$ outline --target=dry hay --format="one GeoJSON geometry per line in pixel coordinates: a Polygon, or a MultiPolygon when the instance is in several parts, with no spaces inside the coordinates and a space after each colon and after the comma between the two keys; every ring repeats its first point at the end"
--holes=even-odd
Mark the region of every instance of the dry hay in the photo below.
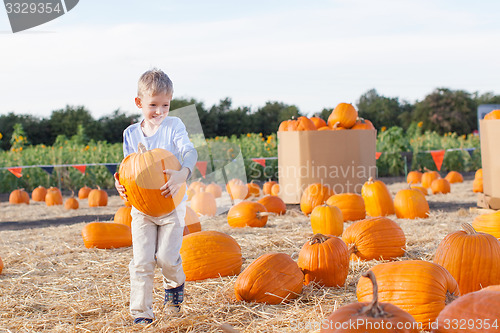
{"type": "MultiPolygon", "coordinates": [[[[340,306],[356,301],[355,288],[360,274],[379,262],[352,262],[346,285],[341,288],[322,288],[312,285],[306,286],[299,298],[287,304],[265,305],[235,301],[233,287],[236,276],[186,283],[185,313],[174,317],[162,315],[163,292],[159,270],[155,276],[154,300],[156,320],[146,328],[131,325],[132,319],[129,314],[129,281],[128,264],[131,258],[131,248],[109,250],[87,249],[82,245],[81,230],[85,223],[0,231],[0,256],[6,265],[0,277],[0,331],[11,332],[133,332],[137,331],[156,332],[220,332],[221,324],[227,324],[241,332],[314,332],[326,316],[340,306]]],[[[403,220],[390,217],[400,224],[407,237],[407,254],[403,259],[417,259],[430,260],[438,244],[445,235],[460,228],[462,222],[471,222],[477,213],[468,209],[475,206],[476,196],[472,191],[472,181],[467,180],[464,184],[452,184],[452,194],[427,196],[431,209],[431,217],[427,219],[403,220]]],[[[203,230],[219,230],[232,236],[241,245],[245,268],[260,255],[270,252],[284,252],[296,259],[303,244],[312,234],[308,218],[302,215],[296,205],[283,217],[271,217],[265,228],[232,229],[227,224],[225,215],[203,220],[203,230]]],[[[54,207],[45,207],[41,204],[17,207],[0,202],[1,222],[28,219],[34,221],[54,207]],[[12,208],[24,216],[3,214],[12,208]]],[[[102,214],[113,214],[122,203],[117,196],[110,198],[110,206],[90,209],[81,202],[82,210],[69,213],[57,208],[50,213],[65,221],[71,221],[70,214],[92,216],[102,214]]],[[[399,181],[388,186],[393,194],[407,185],[399,181]]]]}

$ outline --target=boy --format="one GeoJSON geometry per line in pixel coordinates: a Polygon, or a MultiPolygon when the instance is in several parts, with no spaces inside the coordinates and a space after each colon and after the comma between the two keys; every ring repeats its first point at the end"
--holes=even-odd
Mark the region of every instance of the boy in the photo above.
{"type": "MultiPolygon", "coordinates": [[[[164,303],[171,312],[179,312],[183,297],[185,277],[181,264],[180,249],[182,242],[187,195],[183,200],[170,214],[159,217],[151,217],[141,212],[133,207],[131,212],[132,220],[133,258],[129,264],[131,289],[130,310],[136,324],[148,324],[152,322],[154,317],[152,306],[153,283],[155,263],[161,268],[165,293],[165,299],[164,303]]],[[[165,170],[170,176],[169,180],[160,188],[163,196],[175,195],[184,182],[188,179],[197,161],[197,152],[188,137],[185,126],[179,118],[168,116],[170,104],[173,92],[173,85],[170,79],[162,70],[152,69],[141,76],[138,83],[138,95],[135,99],[135,103],[142,111],[144,117],[141,121],[126,128],[123,134],[124,139],[123,148],[125,157],[130,154],[137,151],[139,142],[143,143],[147,149],[162,148],[167,150],[174,154],[181,163],[181,171],[165,170]]],[[[125,188],[119,182],[118,174],[115,172],[115,186],[122,197],[126,198],[125,188]]]]}

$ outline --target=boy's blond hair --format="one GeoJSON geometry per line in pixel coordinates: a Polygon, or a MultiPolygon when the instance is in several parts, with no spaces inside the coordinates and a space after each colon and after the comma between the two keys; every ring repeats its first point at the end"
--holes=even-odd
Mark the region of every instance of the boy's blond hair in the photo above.
{"type": "Polygon", "coordinates": [[[169,77],[161,69],[154,68],[149,70],[142,74],[138,82],[138,97],[142,97],[146,95],[154,96],[155,95],[165,93],[163,94],[172,95],[173,93],[173,84],[169,77]]]}

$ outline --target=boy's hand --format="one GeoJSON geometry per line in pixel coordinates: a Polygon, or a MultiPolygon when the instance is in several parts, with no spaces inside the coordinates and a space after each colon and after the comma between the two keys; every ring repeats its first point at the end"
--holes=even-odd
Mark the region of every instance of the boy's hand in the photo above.
{"type": "Polygon", "coordinates": [[[167,169],[167,170],[162,171],[166,174],[170,176],[166,184],[160,188],[162,196],[166,197],[170,196],[174,197],[178,192],[181,186],[185,186],[184,182],[185,183],[189,174],[189,168],[183,167],[180,171],[172,170],[167,169]]]}
{"type": "Polygon", "coordinates": [[[119,174],[115,172],[114,176],[115,180],[115,187],[117,190],[119,194],[123,199],[127,199],[126,193],[125,192],[125,188],[124,186],[120,184],[119,179],[119,174]]]}

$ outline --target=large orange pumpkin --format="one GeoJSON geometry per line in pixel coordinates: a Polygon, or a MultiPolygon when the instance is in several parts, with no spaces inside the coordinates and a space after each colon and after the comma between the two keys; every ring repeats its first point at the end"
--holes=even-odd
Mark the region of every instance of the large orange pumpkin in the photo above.
{"type": "Polygon", "coordinates": [[[270,195],[265,195],[265,196],[259,199],[258,202],[265,206],[268,212],[278,214],[276,215],[281,215],[285,214],[287,209],[286,205],[282,199],[276,196],[270,195]]]}
{"type": "Polygon", "coordinates": [[[380,260],[391,260],[404,255],[406,247],[406,238],[404,232],[398,224],[387,218],[381,216],[376,218],[371,218],[355,222],[346,228],[342,236],[343,241],[347,244],[351,251],[351,259],[371,260],[375,259],[380,260]]]}
{"type": "Polygon", "coordinates": [[[304,275],[306,285],[313,281],[322,286],[333,287],[339,287],[344,285],[349,271],[349,253],[346,244],[338,237],[327,236],[320,234],[315,234],[311,239],[306,242],[300,250],[297,263],[304,275]]]}
{"type": "MultiPolygon", "coordinates": [[[[379,264],[370,269],[377,278],[379,297],[380,302],[387,302],[397,306],[403,310],[411,314],[418,323],[422,323],[423,329],[428,330],[430,325],[453,297],[459,296],[459,288],[457,283],[450,273],[446,269],[439,265],[429,262],[421,260],[405,260],[379,264]]],[[[359,302],[367,302],[373,298],[373,289],[370,280],[365,278],[361,278],[358,283],[356,293],[359,302]]]]}
{"type": "Polygon", "coordinates": [[[157,217],[170,213],[175,207],[181,203],[186,191],[186,186],[181,186],[178,192],[174,197],[170,196],[166,197],[162,196],[160,188],[168,181],[169,176],[162,171],[167,169],[174,170],[180,170],[181,166],[176,157],[171,153],[166,150],[157,148],[149,151],[141,144],[139,144],[138,151],[127,156],[121,163],[119,170],[119,181],[126,189],[127,198],[135,208],[148,215],[157,217]]]}
{"type": "Polygon", "coordinates": [[[458,298],[442,310],[436,320],[436,327],[431,331],[434,333],[492,333],[500,331],[499,313],[500,305],[500,292],[492,290],[480,290],[482,291],[473,292],[458,298]]]}
{"type": "Polygon", "coordinates": [[[263,191],[264,195],[272,195],[271,191],[273,186],[274,185],[278,182],[269,180],[270,181],[265,182],[263,186],[263,191]]]}
{"type": "Polygon", "coordinates": [[[256,198],[260,196],[260,194],[261,190],[259,185],[252,181],[252,182],[246,184],[247,188],[248,188],[248,192],[245,198],[245,199],[250,198],[256,198]]]}
{"type": "Polygon", "coordinates": [[[315,207],[310,215],[311,225],[313,234],[322,234],[339,236],[342,235],[343,229],[343,218],[341,210],[335,206],[331,206],[324,204],[315,207]]]}
{"type": "Polygon", "coordinates": [[[185,224],[189,232],[189,233],[193,233],[198,232],[202,230],[200,221],[197,214],[194,210],[189,207],[186,207],[185,224]]]}
{"type": "Polygon", "coordinates": [[[429,215],[429,206],[424,194],[420,190],[416,189],[405,189],[398,191],[394,199],[394,204],[396,215],[399,218],[409,219],[422,218],[427,218],[429,215]]]}
{"type": "Polygon", "coordinates": [[[434,195],[435,194],[440,193],[445,194],[449,193],[451,189],[450,183],[446,179],[442,178],[438,178],[440,179],[435,179],[431,184],[431,189],[434,195]]]}
{"type": "Polygon", "coordinates": [[[132,246],[132,239],[130,227],[126,225],[117,223],[108,222],[93,222],[86,224],[82,230],[82,236],[85,247],[90,248],[97,247],[95,248],[106,249],[132,246]]]}
{"type": "Polygon", "coordinates": [[[91,190],[88,196],[88,203],[89,207],[98,207],[107,206],[108,200],[108,196],[106,191],[101,189],[98,185],[98,188],[96,189],[91,190]]]}
{"type": "Polygon", "coordinates": [[[381,333],[385,332],[396,333],[419,333],[418,326],[414,319],[409,313],[390,303],[385,303],[379,302],[379,298],[378,285],[374,274],[371,270],[362,274],[363,277],[369,278],[373,286],[373,297],[371,302],[362,302],[352,303],[342,306],[334,312],[325,320],[321,322],[321,332],[326,333],[354,332],[359,333],[381,333]]]}
{"type": "Polygon", "coordinates": [[[209,192],[205,192],[205,188],[201,188],[198,193],[195,194],[191,200],[191,207],[194,211],[200,215],[211,216],[215,216],[217,212],[217,208],[216,201],[213,195],[209,192]]]}
{"type": "Polygon", "coordinates": [[[227,216],[228,224],[232,227],[239,228],[247,226],[252,227],[262,227],[266,225],[268,218],[268,214],[267,210],[264,205],[258,202],[246,201],[241,201],[241,202],[231,207],[229,211],[227,216]]]}
{"type": "Polygon", "coordinates": [[[120,207],[117,211],[114,216],[114,223],[118,223],[126,225],[129,227],[131,227],[132,218],[131,213],[131,207],[125,207],[127,206],[123,207],[120,207]]]}
{"type": "Polygon", "coordinates": [[[483,193],[483,178],[475,178],[473,182],[473,192],[476,193],[483,193]]]}
{"type": "Polygon", "coordinates": [[[500,119],[500,110],[493,110],[485,115],[484,118],[486,120],[493,120],[500,119]]]}
{"type": "Polygon", "coordinates": [[[456,171],[450,171],[446,176],[445,178],[450,184],[457,183],[463,183],[463,175],[456,171]]]}
{"type": "Polygon", "coordinates": [[[180,252],[182,260],[183,269],[186,276],[186,281],[193,281],[239,274],[241,270],[242,262],[241,248],[238,244],[231,236],[217,231],[207,231],[194,232],[184,236],[180,252]]]}
{"type": "Polygon", "coordinates": [[[218,198],[222,196],[222,188],[218,184],[212,183],[208,185],[207,185],[205,189],[205,192],[213,193],[211,194],[215,197],[213,198],[218,198]]]}
{"type": "Polygon", "coordinates": [[[375,180],[370,177],[368,181],[364,183],[361,190],[361,194],[363,198],[365,203],[366,214],[373,217],[390,215],[395,213],[394,205],[392,197],[387,187],[383,182],[379,180],[375,180]]]}
{"type": "Polygon", "coordinates": [[[498,211],[493,213],[480,215],[475,218],[472,224],[473,228],[478,232],[489,234],[500,240],[500,211],[498,211]]]}
{"type": "Polygon", "coordinates": [[[308,215],[312,212],[315,207],[325,203],[327,199],[331,196],[335,194],[333,190],[332,190],[327,186],[320,183],[315,183],[310,185],[306,188],[302,194],[300,201],[300,208],[302,212],[306,215],[308,215]]]}
{"type": "Polygon", "coordinates": [[[363,199],[361,195],[354,193],[344,193],[340,194],[331,195],[326,202],[327,205],[334,206],[338,207],[341,210],[344,221],[354,221],[364,219],[366,216],[365,204],[363,199]]]}
{"type": "Polygon", "coordinates": [[[407,183],[412,184],[417,184],[421,183],[423,173],[419,171],[410,171],[407,176],[407,183]]]}
{"type": "Polygon", "coordinates": [[[44,202],[47,191],[48,190],[44,187],[40,185],[33,190],[32,193],[31,197],[33,201],[40,202],[44,202]]]}
{"type": "Polygon", "coordinates": [[[358,117],[358,113],[352,104],[344,103],[339,103],[328,117],[328,125],[331,129],[338,121],[341,127],[349,129],[354,126],[358,117]]]}
{"type": "Polygon", "coordinates": [[[229,181],[226,186],[226,189],[232,199],[244,200],[247,196],[249,190],[245,183],[241,180],[236,178],[229,181]]]}
{"type": "Polygon", "coordinates": [[[81,188],[80,189],[78,193],[78,198],[81,199],[87,199],[89,194],[92,189],[86,185],[81,188]]]}
{"type": "Polygon", "coordinates": [[[278,304],[298,297],[302,291],[304,276],[297,264],[289,255],[282,253],[269,253],[261,256],[252,262],[237,278],[234,286],[236,299],[245,301],[272,304],[278,304]]]}
{"type": "Polygon", "coordinates": [[[47,191],[47,193],[45,197],[45,202],[47,206],[59,205],[63,205],[63,200],[61,191],[57,188],[53,187],[50,187],[47,191]]]}
{"type": "Polygon", "coordinates": [[[12,204],[29,204],[30,200],[30,197],[28,193],[23,189],[17,189],[13,191],[12,191],[9,196],[9,203],[12,204]]]}
{"type": "Polygon", "coordinates": [[[438,246],[433,261],[447,269],[455,279],[459,286],[462,295],[471,292],[479,290],[485,286],[500,284],[500,241],[491,235],[482,233],[477,233],[469,223],[463,223],[462,228],[466,231],[457,231],[450,234],[445,237],[438,246]]]}
{"type": "Polygon", "coordinates": [[[78,200],[74,197],[74,193],[72,190],[72,194],[71,197],[67,198],[64,204],[64,208],[68,210],[73,209],[77,209],[79,208],[79,204],[78,200]]]}
{"type": "Polygon", "coordinates": [[[426,188],[430,189],[431,187],[432,182],[437,179],[441,178],[440,174],[436,171],[426,171],[428,172],[424,172],[421,179],[421,185],[426,188]]]}

